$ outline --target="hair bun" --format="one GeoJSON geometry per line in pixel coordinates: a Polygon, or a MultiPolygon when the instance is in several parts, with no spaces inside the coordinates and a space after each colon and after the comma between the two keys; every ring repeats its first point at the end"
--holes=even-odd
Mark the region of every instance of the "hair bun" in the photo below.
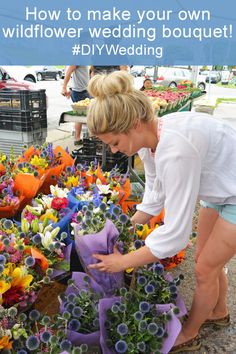
{"type": "Polygon", "coordinates": [[[125,71],[116,71],[107,75],[102,75],[98,74],[91,78],[88,85],[88,91],[91,96],[99,98],[104,98],[108,96],[113,96],[117,94],[123,94],[127,93],[132,92],[134,88],[133,85],[133,77],[125,71]]]}

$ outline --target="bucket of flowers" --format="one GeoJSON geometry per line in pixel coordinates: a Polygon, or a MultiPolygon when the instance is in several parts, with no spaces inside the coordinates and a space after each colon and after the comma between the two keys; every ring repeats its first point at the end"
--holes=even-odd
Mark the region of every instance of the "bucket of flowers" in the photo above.
{"type": "Polygon", "coordinates": [[[63,317],[66,313],[69,318],[67,329],[67,337],[73,345],[78,345],[87,344],[91,353],[96,349],[99,349],[100,345],[99,315],[98,310],[99,299],[101,299],[104,294],[101,286],[85,273],[77,272],[73,272],[71,280],[69,281],[69,285],[64,294],[60,294],[60,301],[61,303],[60,310],[63,317]]]}
{"type": "Polygon", "coordinates": [[[167,354],[173,345],[181,329],[181,324],[176,315],[179,311],[173,304],[161,305],[152,304],[148,301],[139,298],[135,292],[131,291],[127,291],[123,288],[121,297],[106,298],[99,300],[99,316],[101,337],[100,342],[103,354],[126,353],[140,353],[167,354]]]}

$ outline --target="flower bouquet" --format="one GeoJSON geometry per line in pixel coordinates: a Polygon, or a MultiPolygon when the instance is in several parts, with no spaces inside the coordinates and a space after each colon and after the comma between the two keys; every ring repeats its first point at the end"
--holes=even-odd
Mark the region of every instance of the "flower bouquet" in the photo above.
{"type": "Polygon", "coordinates": [[[7,173],[0,177],[0,218],[11,217],[13,217],[19,209],[20,205],[24,198],[22,195],[20,195],[14,191],[14,182],[10,175],[7,173]]]}
{"type": "Polygon", "coordinates": [[[40,312],[36,310],[31,310],[27,316],[25,313],[18,313],[17,309],[13,307],[6,309],[0,306],[0,351],[3,353],[15,354],[13,353],[23,354],[32,353],[36,354],[41,353],[54,353],[52,354],[68,353],[75,354],[88,352],[88,345],[86,344],[75,346],[67,339],[68,313],[65,313],[64,316],[60,316],[56,315],[51,318],[49,316],[40,314],[40,312]]]}
{"type": "Polygon", "coordinates": [[[63,170],[65,166],[65,162],[64,161],[68,162],[65,156],[70,156],[66,152],[61,149],[55,150],[53,148],[52,143],[45,143],[40,147],[36,147],[32,146],[22,153],[24,154],[19,158],[19,162],[27,162],[36,168],[40,176],[45,175],[45,179],[40,191],[46,194],[50,192],[50,185],[54,185],[57,183],[57,179],[60,174],[63,170]]]}
{"type": "Polygon", "coordinates": [[[95,346],[99,347],[100,343],[100,337],[98,313],[98,303],[100,298],[103,297],[103,290],[94,280],[84,273],[76,272],[72,274],[72,278],[65,293],[60,296],[60,300],[61,304],[60,308],[62,315],[66,312],[70,314],[70,320],[68,321],[67,332],[67,337],[73,345],[80,345],[86,343],[91,349],[91,346],[95,346]]]}
{"type": "Polygon", "coordinates": [[[126,353],[151,353],[156,354],[158,353],[167,354],[173,345],[181,329],[181,323],[174,313],[178,312],[172,304],[162,305],[153,305],[146,301],[142,301],[137,297],[135,293],[123,291],[123,297],[104,298],[99,301],[99,316],[101,337],[100,342],[103,354],[126,353]]]}
{"type": "MultiPolygon", "coordinates": [[[[119,288],[123,282],[123,273],[103,273],[96,270],[88,270],[87,266],[98,261],[93,256],[94,253],[110,254],[113,253],[113,249],[118,239],[119,233],[113,222],[106,217],[110,216],[112,219],[112,215],[108,208],[110,208],[105,203],[101,203],[97,209],[91,202],[88,206],[83,206],[81,211],[78,213],[76,218],[77,222],[72,224],[74,228],[74,233],[76,250],[87,273],[88,273],[102,286],[105,293],[110,294],[114,293],[115,289],[119,288]]],[[[125,222],[127,221],[127,217],[125,215],[125,222]]],[[[122,220],[122,216],[118,218],[122,220]]]]}

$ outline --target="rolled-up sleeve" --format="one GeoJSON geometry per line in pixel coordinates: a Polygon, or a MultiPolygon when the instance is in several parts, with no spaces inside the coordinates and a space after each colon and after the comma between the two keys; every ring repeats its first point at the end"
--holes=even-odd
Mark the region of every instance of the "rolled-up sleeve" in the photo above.
{"type": "Polygon", "coordinates": [[[145,241],[146,245],[155,256],[160,259],[172,256],[176,254],[181,250],[187,246],[192,228],[192,219],[199,191],[201,168],[201,164],[200,157],[196,149],[188,142],[183,140],[177,147],[177,149],[171,149],[165,154],[159,166],[160,170],[163,192],[163,196],[165,196],[165,215],[164,224],[149,234],[145,241]]]}

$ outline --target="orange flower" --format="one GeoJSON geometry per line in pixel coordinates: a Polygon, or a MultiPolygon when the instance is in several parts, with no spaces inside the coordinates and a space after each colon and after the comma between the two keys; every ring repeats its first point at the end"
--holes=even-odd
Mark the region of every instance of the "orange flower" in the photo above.
{"type": "Polygon", "coordinates": [[[12,343],[13,343],[8,336],[3,336],[0,340],[0,349],[12,349],[12,343]]]}

